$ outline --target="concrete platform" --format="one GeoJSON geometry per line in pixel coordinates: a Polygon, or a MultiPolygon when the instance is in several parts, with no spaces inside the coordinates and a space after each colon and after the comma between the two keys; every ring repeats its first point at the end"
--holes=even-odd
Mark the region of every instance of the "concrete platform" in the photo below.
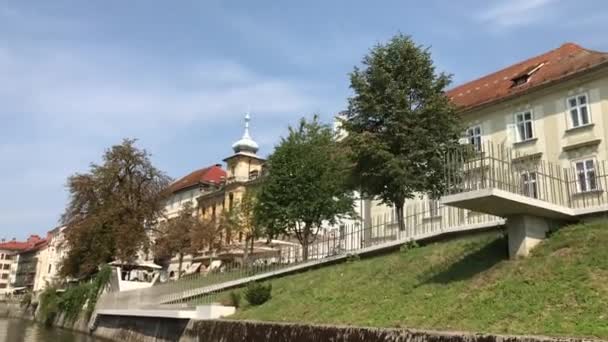
{"type": "Polygon", "coordinates": [[[498,189],[489,188],[441,197],[442,204],[489,214],[501,217],[511,217],[517,215],[526,215],[561,220],[575,220],[576,213],[570,208],[498,189]]]}
{"type": "Polygon", "coordinates": [[[230,306],[212,305],[202,305],[198,306],[194,309],[189,310],[183,309],[175,310],[177,309],[112,309],[96,310],[95,315],[116,316],[154,317],[157,318],[184,319],[188,320],[193,319],[201,320],[208,319],[217,319],[223,317],[229,316],[235,313],[236,309],[230,306]]]}

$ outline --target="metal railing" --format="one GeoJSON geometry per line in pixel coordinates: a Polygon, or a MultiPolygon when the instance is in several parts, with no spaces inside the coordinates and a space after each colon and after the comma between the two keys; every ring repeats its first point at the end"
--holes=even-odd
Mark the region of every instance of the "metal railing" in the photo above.
{"type": "Polygon", "coordinates": [[[425,238],[452,231],[467,230],[476,225],[500,225],[504,222],[501,218],[481,213],[476,213],[454,207],[440,206],[430,209],[432,202],[428,201],[405,206],[405,229],[400,231],[394,215],[389,214],[374,218],[370,227],[361,228],[361,223],[357,222],[335,229],[333,234],[320,235],[318,240],[308,246],[308,260],[303,259],[302,246],[283,246],[277,249],[274,255],[254,260],[248,264],[227,266],[215,271],[193,274],[149,288],[129,291],[106,293],[99,301],[97,309],[115,309],[152,308],[165,304],[210,302],[214,300],[216,293],[225,290],[227,285],[234,286],[241,286],[247,283],[248,279],[270,277],[274,273],[315,266],[364,251],[369,248],[380,247],[392,243],[425,238]]]}
{"type": "Polygon", "coordinates": [[[484,189],[498,189],[570,208],[591,208],[608,204],[608,193],[602,189],[608,189],[608,182],[606,170],[606,161],[599,161],[595,159],[589,159],[573,163],[571,167],[563,167],[557,164],[542,160],[540,154],[524,154],[503,145],[487,142],[476,150],[472,149],[470,145],[466,145],[452,151],[446,155],[445,170],[447,187],[446,194],[448,195],[484,189]]]}

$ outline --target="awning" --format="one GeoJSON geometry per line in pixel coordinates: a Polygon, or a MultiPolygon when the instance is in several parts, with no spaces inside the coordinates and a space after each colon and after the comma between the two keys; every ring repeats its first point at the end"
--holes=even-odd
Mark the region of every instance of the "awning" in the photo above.
{"type": "Polygon", "coordinates": [[[139,261],[124,263],[116,260],[109,263],[109,265],[116,266],[131,266],[137,268],[160,269],[162,269],[162,267],[152,262],[139,261]]]}
{"type": "Polygon", "coordinates": [[[193,263],[186,269],[185,274],[186,275],[192,274],[197,272],[201,266],[203,264],[199,262],[194,262],[196,263],[193,263]]]}

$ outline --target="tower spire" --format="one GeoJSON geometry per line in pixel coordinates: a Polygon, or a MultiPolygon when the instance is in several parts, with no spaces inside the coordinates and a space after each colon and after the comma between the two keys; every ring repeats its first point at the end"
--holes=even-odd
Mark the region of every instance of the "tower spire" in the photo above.
{"type": "Polygon", "coordinates": [[[246,112],[244,120],[245,122],[245,130],[243,135],[243,139],[251,139],[249,132],[249,128],[250,116],[249,112],[250,111],[246,112]]]}
{"type": "Polygon", "coordinates": [[[246,152],[255,154],[258,149],[258,144],[251,138],[249,130],[250,122],[250,116],[249,111],[247,111],[244,118],[245,126],[244,132],[242,138],[238,141],[233,144],[232,147],[236,154],[237,153],[242,152],[246,152]]]}

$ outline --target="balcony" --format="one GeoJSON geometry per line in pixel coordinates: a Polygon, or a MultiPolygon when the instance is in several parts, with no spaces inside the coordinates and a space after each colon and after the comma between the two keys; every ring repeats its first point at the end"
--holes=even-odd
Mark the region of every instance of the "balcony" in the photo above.
{"type": "Polygon", "coordinates": [[[470,154],[466,150],[451,152],[446,159],[446,173],[447,191],[441,200],[442,204],[504,217],[519,215],[529,215],[554,219],[570,220],[582,214],[605,210],[608,206],[608,197],[606,192],[602,190],[608,187],[605,161],[593,161],[583,169],[567,168],[539,159],[543,154],[522,155],[505,146],[486,144],[482,153],[470,154]]]}

